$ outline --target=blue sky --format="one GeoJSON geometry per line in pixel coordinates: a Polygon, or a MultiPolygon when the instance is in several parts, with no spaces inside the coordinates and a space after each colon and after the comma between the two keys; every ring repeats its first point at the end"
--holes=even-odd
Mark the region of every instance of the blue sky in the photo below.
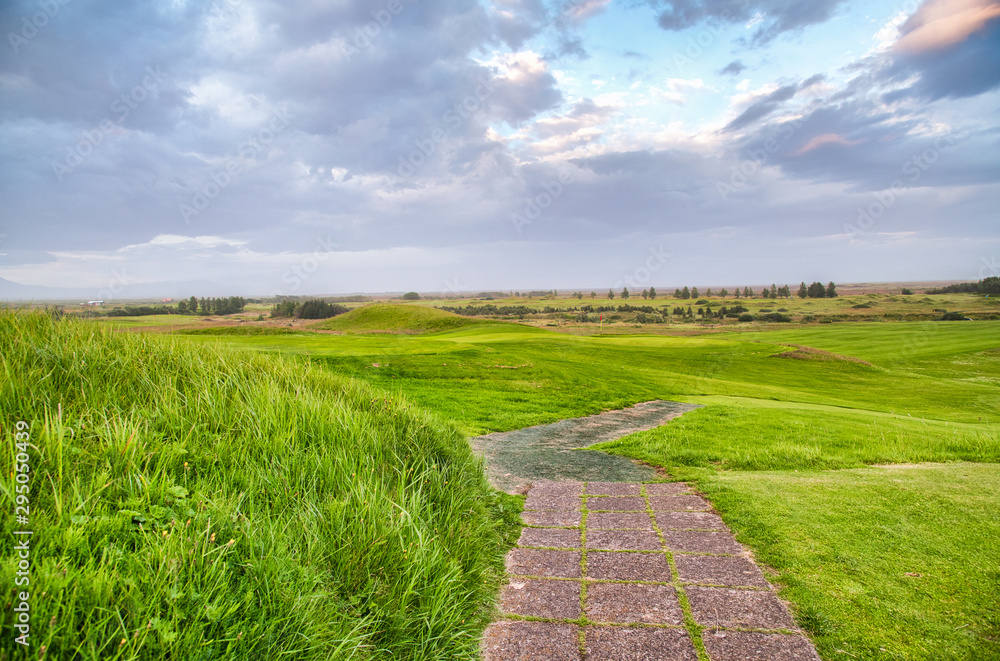
{"type": "Polygon", "coordinates": [[[338,0],[226,0],[104,3],[85,0],[19,0],[0,7],[0,154],[0,296],[64,292],[111,300],[136,296],[317,294],[354,292],[633,287],[727,286],[835,280],[839,282],[968,279],[997,275],[1000,250],[1000,0],[853,1],[847,0],[568,0],[338,0]]]}

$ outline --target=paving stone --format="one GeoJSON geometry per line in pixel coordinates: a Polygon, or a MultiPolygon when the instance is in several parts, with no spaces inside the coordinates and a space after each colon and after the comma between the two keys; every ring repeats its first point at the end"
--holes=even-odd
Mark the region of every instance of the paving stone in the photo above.
{"type": "Polygon", "coordinates": [[[597,579],[636,581],[667,582],[671,581],[671,575],[669,565],[664,554],[660,553],[612,552],[593,551],[587,553],[587,577],[597,579]]]}
{"type": "Polygon", "coordinates": [[[528,511],[521,514],[521,518],[525,525],[543,527],[575,527],[580,525],[582,516],[580,512],[565,511],[528,511]]]}
{"type": "Polygon", "coordinates": [[[587,507],[589,511],[640,512],[646,511],[645,499],[640,497],[620,497],[611,496],[607,497],[589,497],[587,500],[587,507]]]}
{"type": "Polygon", "coordinates": [[[501,620],[491,624],[485,632],[481,648],[485,661],[580,661],[578,627],[571,625],[554,623],[501,620]]]}
{"type": "Polygon", "coordinates": [[[718,631],[720,632],[704,631],[703,636],[705,647],[712,661],[820,661],[820,658],[809,641],[804,637],[796,635],[769,634],[750,632],[718,631]]]}
{"type": "Polygon", "coordinates": [[[668,549],[672,551],[695,553],[730,554],[742,553],[743,549],[729,533],[667,530],[662,532],[668,549]]]}
{"type": "Polygon", "coordinates": [[[577,581],[542,579],[513,579],[504,589],[501,596],[501,608],[504,613],[530,617],[554,619],[577,619],[581,616],[580,601],[581,584],[577,581]]]}
{"type": "Polygon", "coordinates": [[[622,583],[590,583],[587,588],[586,603],[586,612],[588,619],[594,622],[629,624],[641,623],[683,625],[683,612],[679,604],[675,590],[672,586],[622,583]]]}
{"type": "Polygon", "coordinates": [[[587,527],[589,530],[598,529],[623,529],[652,530],[652,519],[648,513],[595,512],[588,514],[587,521],[587,527]]]}
{"type": "Polygon", "coordinates": [[[580,567],[581,553],[577,551],[567,551],[555,550],[514,548],[508,554],[506,560],[506,569],[509,574],[531,576],[573,578],[581,578],[580,567]]]}
{"type": "Polygon", "coordinates": [[[770,587],[759,568],[747,558],[739,556],[677,555],[674,558],[681,582],[700,583],[735,587],[740,586],[749,586],[763,588],[770,587]]]}
{"type": "Polygon", "coordinates": [[[677,495],[675,496],[650,496],[649,500],[653,510],[657,512],[664,511],[708,511],[709,507],[706,500],[696,495],[677,495]]]}
{"type": "Polygon", "coordinates": [[[588,496],[640,496],[640,485],[635,483],[609,482],[589,482],[586,487],[588,496]]]}
{"type": "Polygon", "coordinates": [[[707,530],[729,532],[720,516],[710,512],[687,512],[656,512],[656,523],[661,530],[675,529],[702,530],[707,530]]]}
{"type": "Polygon", "coordinates": [[[577,529],[545,528],[523,528],[518,545],[524,547],[541,547],[575,549],[581,549],[581,531],[577,529]]]}
{"type": "Polygon", "coordinates": [[[648,627],[639,628],[617,627],[586,627],[585,661],[697,661],[697,655],[687,632],[682,629],[654,628],[648,627]]]}
{"type": "Polygon", "coordinates": [[[662,545],[656,533],[652,531],[634,530],[611,530],[587,529],[586,549],[620,551],[618,550],[657,551],[662,550],[662,545]]]}
{"type": "Polygon", "coordinates": [[[647,495],[652,496],[670,495],[671,496],[690,492],[689,486],[683,482],[668,483],[650,484],[645,485],[647,495]]]}
{"type": "Polygon", "coordinates": [[[582,502],[579,497],[548,495],[541,495],[529,494],[525,501],[524,510],[559,510],[580,511],[582,502]]]}
{"type": "Polygon", "coordinates": [[[787,629],[796,628],[787,610],[775,594],[769,591],[692,586],[685,589],[696,622],[707,627],[738,628],[787,629]]]}
{"type": "Polygon", "coordinates": [[[583,492],[583,483],[570,481],[537,481],[532,484],[528,492],[530,495],[543,496],[581,496],[583,492]]]}

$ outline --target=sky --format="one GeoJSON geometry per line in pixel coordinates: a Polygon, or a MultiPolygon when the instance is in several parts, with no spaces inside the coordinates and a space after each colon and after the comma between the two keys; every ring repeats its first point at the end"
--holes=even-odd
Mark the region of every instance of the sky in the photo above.
{"type": "Polygon", "coordinates": [[[305,295],[393,291],[458,292],[543,289],[598,290],[797,283],[974,280],[1000,273],[1000,0],[292,0],[6,0],[0,14],[0,293],[66,291],[111,301],[137,295],[305,295]]]}

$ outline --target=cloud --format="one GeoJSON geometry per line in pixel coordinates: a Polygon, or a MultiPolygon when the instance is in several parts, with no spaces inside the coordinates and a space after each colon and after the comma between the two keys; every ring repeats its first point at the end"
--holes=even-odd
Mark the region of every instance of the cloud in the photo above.
{"type": "Polygon", "coordinates": [[[901,36],[894,46],[896,51],[909,54],[918,54],[942,49],[960,43],[1000,17],[1000,0],[927,0],[901,27],[901,36]]]}
{"type": "Polygon", "coordinates": [[[894,90],[886,96],[889,102],[908,96],[929,100],[975,96],[1000,86],[1000,3],[996,0],[960,0],[955,2],[927,1],[899,29],[899,38],[883,56],[888,59],[879,75],[887,81],[907,84],[906,88],[894,90]]]}
{"type": "Polygon", "coordinates": [[[748,68],[739,60],[734,60],[717,72],[721,75],[738,75],[748,68]]]}
{"type": "Polygon", "coordinates": [[[784,85],[763,98],[753,103],[725,126],[724,131],[734,131],[745,127],[750,124],[771,114],[780,108],[783,103],[793,98],[799,89],[799,84],[784,85]]]}
{"type": "Polygon", "coordinates": [[[716,22],[736,24],[749,23],[760,26],[753,35],[753,42],[758,45],[765,45],[783,33],[798,30],[808,26],[825,22],[831,18],[839,6],[845,4],[847,0],[812,0],[808,2],[800,2],[796,0],[648,0],[651,5],[659,9],[658,24],[664,30],[679,31],[708,22],[716,22]]]}

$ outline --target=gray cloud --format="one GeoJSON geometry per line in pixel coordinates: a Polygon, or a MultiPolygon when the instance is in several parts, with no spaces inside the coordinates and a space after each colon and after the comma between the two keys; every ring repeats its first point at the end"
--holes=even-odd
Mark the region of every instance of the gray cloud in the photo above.
{"type": "Polygon", "coordinates": [[[762,26],[754,33],[753,42],[758,45],[765,45],[781,34],[829,20],[840,5],[844,4],[845,0],[815,0],[808,2],[800,2],[796,0],[649,0],[650,4],[659,9],[658,25],[666,31],[679,31],[710,21],[726,23],[743,23],[760,13],[763,17],[762,26]]]}

